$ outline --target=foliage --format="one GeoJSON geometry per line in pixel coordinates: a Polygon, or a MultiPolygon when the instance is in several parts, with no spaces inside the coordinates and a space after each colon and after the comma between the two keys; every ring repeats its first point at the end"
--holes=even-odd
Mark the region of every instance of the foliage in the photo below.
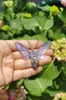
{"type": "MultiPolygon", "coordinates": [[[[5,39],[3,40],[10,39],[27,39],[25,40],[31,39],[35,39],[45,41],[43,42],[50,40],[52,41],[63,38],[66,38],[66,9],[61,6],[61,4],[59,7],[55,5],[45,5],[39,6],[32,2],[28,2],[27,0],[4,0],[3,3],[3,10],[0,14],[0,19],[4,20],[3,21],[3,24],[1,29],[0,30],[0,39],[5,39]]],[[[14,82],[4,87],[5,88],[6,88],[10,91],[12,89],[16,88],[17,86],[19,87],[23,85],[25,88],[27,92],[26,96],[26,100],[52,100],[53,98],[57,92],[66,92],[65,83],[66,85],[66,63],[62,61],[53,60],[50,65],[46,65],[43,67],[43,71],[39,74],[30,78],[24,80],[20,80],[16,82],[14,82]]]]}

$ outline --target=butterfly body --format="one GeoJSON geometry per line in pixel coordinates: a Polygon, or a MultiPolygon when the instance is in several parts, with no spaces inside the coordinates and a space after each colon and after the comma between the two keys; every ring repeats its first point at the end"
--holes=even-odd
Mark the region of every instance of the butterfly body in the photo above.
{"type": "Polygon", "coordinates": [[[44,54],[50,46],[50,42],[45,42],[47,43],[43,44],[36,52],[33,48],[30,52],[29,49],[25,47],[21,44],[17,42],[16,41],[16,46],[19,52],[22,53],[24,59],[31,59],[31,62],[32,68],[36,68],[38,64],[39,59],[41,59],[44,55],[44,54]]]}
{"type": "Polygon", "coordinates": [[[31,50],[31,55],[30,55],[32,67],[35,68],[36,68],[36,67],[38,63],[38,56],[35,50],[31,50]]]}

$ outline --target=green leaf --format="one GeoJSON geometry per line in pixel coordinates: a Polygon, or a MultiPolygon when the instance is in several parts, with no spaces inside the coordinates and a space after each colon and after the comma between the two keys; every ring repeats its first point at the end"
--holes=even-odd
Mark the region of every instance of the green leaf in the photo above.
{"type": "Polygon", "coordinates": [[[40,29],[43,30],[44,30],[44,27],[46,23],[47,19],[47,18],[48,17],[44,16],[39,17],[41,16],[35,16],[35,18],[39,24],[40,25],[40,29]]]}
{"type": "Polygon", "coordinates": [[[22,29],[22,24],[21,20],[15,19],[13,20],[11,20],[10,23],[10,27],[12,32],[17,33],[21,32],[23,28],[22,29]]]}
{"type": "Polygon", "coordinates": [[[58,28],[54,34],[53,40],[54,39],[55,40],[63,38],[65,38],[66,36],[62,31],[61,33],[61,29],[58,28]]]}
{"type": "Polygon", "coordinates": [[[51,89],[53,90],[47,89],[44,91],[49,94],[51,95],[49,96],[53,96],[52,97],[56,95],[56,93],[59,93],[59,90],[55,90],[51,89]]]}
{"type": "Polygon", "coordinates": [[[25,80],[24,84],[26,88],[27,88],[30,93],[31,94],[35,96],[41,96],[42,94],[42,92],[43,94],[45,90],[48,86],[52,86],[52,80],[56,78],[57,76],[58,78],[58,74],[59,75],[61,71],[58,71],[56,66],[54,66],[53,62],[54,64],[54,60],[49,66],[48,64],[48,68],[44,71],[42,75],[39,76],[39,78],[35,78],[34,80],[28,79],[29,80],[25,80]]]}
{"type": "Polygon", "coordinates": [[[0,39],[3,40],[1,39],[6,40],[10,39],[9,38],[8,34],[6,32],[2,31],[2,33],[0,30],[0,39]]]}
{"type": "Polygon", "coordinates": [[[46,70],[40,77],[44,79],[45,81],[45,79],[50,80],[52,80],[58,77],[61,71],[61,69],[59,72],[56,65],[54,65],[54,61],[53,60],[51,64],[47,66],[48,68],[46,70]]]}
{"type": "Polygon", "coordinates": [[[43,35],[45,34],[39,34],[31,36],[30,36],[26,34],[22,37],[20,36],[21,37],[17,37],[17,39],[30,40],[40,40],[46,42],[47,40],[47,38],[43,35]]]}
{"type": "Polygon", "coordinates": [[[22,23],[25,29],[28,30],[32,30],[37,27],[39,27],[39,25],[35,18],[32,18],[28,19],[24,18],[22,21],[22,23]]]}
{"type": "Polygon", "coordinates": [[[49,29],[48,32],[48,37],[50,38],[54,38],[54,33],[52,29],[49,29]]]}
{"type": "Polygon", "coordinates": [[[47,5],[45,6],[39,7],[37,7],[43,11],[47,11],[48,12],[49,11],[49,7],[51,6],[47,5]]]}
{"type": "Polygon", "coordinates": [[[44,30],[48,30],[53,27],[54,23],[53,18],[49,19],[48,19],[45,24],[44,29],[44,30]]]}
{"type": "Polygon", "coordinates": [[[63,22],[66,24],[66,8],[62,13],[58,14],[58,16],[61,20],[63,22]]]}
{"type": "Polygon", "coordinates": [[[7,9],[6,9],[4,13],[4,15],[5,19],[9,21],[14,19],[15,15],[15,13],[14,13],[12,8],[11,7],[7,9]]]}
{"type": "Polygon", "coordinates": [[[24,80],[22,79],[18,81],[17,82],[17,87],[21,86],[24,80]]]}
{"type": "Polygon", "coordinates": [[[22,29],[22,24],[20,20],[16,19],[10,21],[10,25],[12,29],[22,29]]]}
{"type": "Polygon", "coordinates": [[[66,79],[64,80],[63,81],[61,85],[60,90],[61,91],[66,92],[66,79]]]}
{"type": "Polygon", "coordinates": [[[34,95],[35,96],[41,96],[44,91],[45,87],[46,89],[47,87],[52,85],[52,81],[50,79],[50,81],[37,78],[33,80],[25,80],[24,84],[27,89],[29,90],[30,94],[34,95]]]}
{"type": "Polygon", "coordinates": [[[26,10],[32,13],[33,10],[34,12],[36,8],[36,4],[33,2],[27,2],[26,7],[25,5],[26,10]]]}
{"type": "Polygon", "coordinates": [[[3,13],[0,12],[0,20],[3,20],[3,13]]]}

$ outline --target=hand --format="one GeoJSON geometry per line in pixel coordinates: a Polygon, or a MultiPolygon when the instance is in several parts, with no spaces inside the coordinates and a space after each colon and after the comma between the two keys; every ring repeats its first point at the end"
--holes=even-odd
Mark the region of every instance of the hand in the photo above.
{"type": "Polygon", "coordinates": [[[65,7],[66,7],[66,0],[61,0],[61,4],[65,7]]]}
{"type": "MultiPolygon", "coordinates": [[[[22,55],[21,54],[17,49],[16,45],[14,44],[17,42],[19,42],[25,46],[25,47],[30,48],[30,46],[28,42],[26,41],[28,40],[17,40],[19,41],[15,40],[0,40],[0,86],[2,86],[6,84],[11,83],[11,82],[22,78],[26,78],[36,74],[40,72],[41,70],[42,72],[42,65],[47,64],[51,62],[51,57],[49,57],[53,55],[53,52],[50,48],[46,53],[46,55],[44,59],[39,61],[39,64],[36,69],[33,69],[31,66],[31,62],[30,58],[29,60],[26,60],[22,59],[22,55]]],[[[31,41],[30,42],[31,45],[34,49],[35,45],[37,50],[42,44],[42,43],[40,40],[39,42],[36,47],[37,40],[33,40],[31,41]]]]}

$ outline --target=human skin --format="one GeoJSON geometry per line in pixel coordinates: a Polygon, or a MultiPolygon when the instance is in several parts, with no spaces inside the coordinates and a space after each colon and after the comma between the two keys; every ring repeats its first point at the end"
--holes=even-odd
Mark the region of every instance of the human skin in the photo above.
{"type": "Polygon", "coordinates": [[[1,21],[0,19],[0,29],[2,27],[3,23],[2,19],[1,21]]]}
{"type": "MultiPolygon", "coordinates": [[[[45,52],[46,57],[45,55],[44,59],[40,60],[39,61],[38,65],[36,69],[33,69],[31,65],[31,60],[29,59],[30,60],[26,60],[22,59],[22,55],[18,50],[15,44],[17,42],[21,43],[23,45],[29,49],[31,48],[28,42],[26,41],[28,40],[17,40],[19,41],[15,40],[0,40],[0,87],[4,85],[12,82],[16,80],[27,78],[31,76],[35,75],[42,71],[42,65],[47,64],[49,64],[51,61],[51,56],[53,55],[53,51],[52,49],[48,49],[46,53],[45,52]]],[[[40,49],[38,48],[41,47],[43,43],[42,43],[40,40],[36,46],[37,40],[29,40],[30,44],[31,44],[32,48],[36,49],[40,49]]]]}
{"type": "Polygon", "coordinates": [[[65,7],[66,7],[66,0],[61,0],[61,4],[65,7]]]}

